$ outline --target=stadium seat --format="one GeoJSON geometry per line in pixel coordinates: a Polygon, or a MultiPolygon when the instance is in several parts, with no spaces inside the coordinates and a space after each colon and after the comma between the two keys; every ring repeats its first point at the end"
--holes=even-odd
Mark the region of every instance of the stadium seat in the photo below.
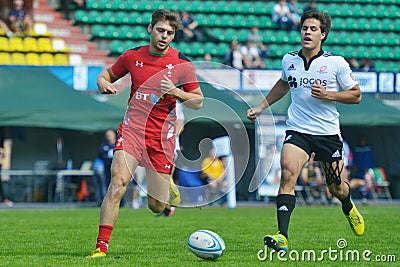
{"type": "Polygon", "coordinates": [[[38,50],[37,46],[37,42],[35,38],[31,37],[27,37],[23,39],[23,51],[28,52],[37,52],[38,50]]]}
{"type": "Polygon", "coordinates": [[[40,37],[42,38],[38,38],[37,43],[37,47],[39,52],[52,52],[54,51],[52,45],[52,43],[50,39],[46,37],[40,37]]]}
{"type": "Polygon", "coordinates": [[[110,24],[108,23],[114,24],[116,21],[116,17],[113,11],[108,10],[101,12],[101,23],[106,24],[110,24]]]}
{"type": "Polygon", "coordinates": [[[125,51],[124,47],[124,43],[122,41],[118,40],[112,40],[110,43],[110,50],[112,54],[121,54],[125,51]]]}
{"type": "Polygon", "coordinates": [[[120,38],[127,39],[132,39],[133,37],[134,36],[132,27],[127,25],[121,25],[119,28],[119,34],[120,38]]]}
{"type": "Polygon", "coordinates": [[[68,57],[69,64],[74,66],[78,65],[82,65],[84,63],[83,60],[82,56],[79,54],[69,54],[68,57]]]}
{"type": "Polygon", "coordinates": [[[74,12],[74,18],[75,22],[80,23],[90,23],[89,16],[88,12],[85,10],[79,9],[74,12]]]}
{"type": "Polygon", "coordinates": [[[38,36],[49,37],[53,35],[49,30],[47,24],[42,22],[35,22],[33,27],[33,31],[31,35],[34,36],[38,36]]]}
{"type": "Polygon", "coordinates": [[[6,37],[0,37],[0,51],[10,51],[9,46],[9,39],[6,37]]]}
{"type": "Polygon", "coordinates": [[[54,64],[57,65],[69,65],[69,62],[67,54],[62,53],[58,53],[54,55],[54,64]]]}
{"type": "Polygon", "coordinates": [[[115,24],[130,24],[129,17],[128,13],[124,11],[116,11],[115,14],[115,24]]]}
{"type": "Polygon", "coordinates": [[[61,52],[62,52],[66,53],[71,51],[67,46],[67,45],[64,39],[60,38],[53,38],[51,41],[51,43],[52,51],[61,52]]]}
{"type": "Polygon", "coordinates": [[[24,54],[19,52],[16,52],[11,54],[11,60],[12,64],[19,65],[25,65],[26,63],[25,56],[24,54]]]}
{"type": "Polygon", "coordinates": [[[10,54],[5,52],[0,52],[0,64],[3,65],[7,65],[12,63],[10,54]]]}
{"type": "Polygon", "coordinates": [[[92,36],[101,38],[105,38],[106,34],[105,28],[104,26],[99,24],[94,24],[96,25],[92,25],[91,30],[92,36]]]}
{"type": "Polygon", "coordinates": [[[9,50],[15,52],[19,52],[19,51],[23,52],[24,50],[23,42],[21,38],[17,37],[12,37],[10,38],[9,39],[9,50]]]}
{"type": "Polygon", "coordinates": [[[54,59],[52,54],[48,53],[41,53],[40,56],[39,55],[41,65],[54,65],[54,59]]]}
{"type": "Polygon", "coordinates": [[[89,21],[92,23],[102,23],[102,21],[101,12],[97,10],[90,10],[88,15],[89,17],[89,21]]]}
{"type": "Polygon", "coordinates": [[[147,39],[149,35],[147,31],[147,28],[142,26],[136,25],[132,30],[133,35],[133,39],[147,39]]]}
{"type": "Polygon", "coordinates": [[[31,65],[40,65],[40,63],[39,54],[35,53],[27,53],[25,58],[26,60],[26,64],[31,65]]]}
{"type": "Polygon", "coordinates": [[[120,34],[119,27],[115,25],[106,25],[105,28],[105,36],[103,37],[111,39],[112,38],[120,38],[120,34]]]}

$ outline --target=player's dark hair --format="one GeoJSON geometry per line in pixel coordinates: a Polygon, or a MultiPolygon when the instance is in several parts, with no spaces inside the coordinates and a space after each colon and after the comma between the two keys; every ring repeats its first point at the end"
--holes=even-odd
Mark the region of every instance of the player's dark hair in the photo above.
{"type": "Polygon", "coordinates": [[[159,9],[161,10],[157,10],[152,13],[151,25],[153,28],[155,24],[160,21],[168,21],[173,28],[174,26],[175,30],[177,30],[179,26],[180,20],[179,15],[175,12],[173,12],[169,10],[163,9],[159,9]]]}
{"type": "Polygon", "coordinates": [[[312,10],[304,13],[302,14],[300,25],[304,25],[303,24],[305,20],[313,18],[320,21],[320,25],[321,31],[322,33],[326,33],[325,37],[322,41],[322,43],[325,42],[331,29],[331,21],[332,21],[331,17],[327,12],[321,11],[312,10]]]}

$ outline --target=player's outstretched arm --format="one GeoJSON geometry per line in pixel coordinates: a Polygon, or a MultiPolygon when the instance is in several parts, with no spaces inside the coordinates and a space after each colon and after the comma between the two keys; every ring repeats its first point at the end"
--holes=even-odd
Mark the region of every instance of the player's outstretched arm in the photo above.
{"type": "Polygon", "coordinates": [[[287,82],[281,79],[279,79],[265,98],[257,107],[253,108],[247,110],[247,117],[249,120],[254,122],[256,119],[256,117],[260,116],[264,110],[287,94],[289,92],[290,88],[287,82]]]}
{"type": "Polygon", "coordinates": [[[323,99],[340,102],[340,103],[347,104],[357,104],[361,101],[362,95],[361,96],[361,91],[358,84],[351,88],[352,89],[337,92],[331,91],[327,91],[324,86],[322,86],[316,79],[316,83],[312,86],[311,91],[311,95],[316,98],[323,99]]]}
{"type": "Polygon", "coordinates": [[[112,83],[113,83],[121,77],[116,76],[112,71],[111,68],[107,68],[109,69],[104,69],[99,75],[97,78],[96,82],[98,87],[98,91],[102,94],[114,94],[118,91],[117,90],[112,83]]]}

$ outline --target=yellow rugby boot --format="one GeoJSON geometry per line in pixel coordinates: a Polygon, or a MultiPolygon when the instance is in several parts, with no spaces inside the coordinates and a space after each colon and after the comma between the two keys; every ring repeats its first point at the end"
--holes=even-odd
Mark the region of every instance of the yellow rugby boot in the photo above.
{"type": "Polygon", "coordinates": [[[362,216],[359,212],[353,202],[352,204],[353,206],[351,210],[350,211],[349,215],[346,215],[346,216],[353,231],[357,236],[359,236],[363,235],[365,227],[364,221],[362,216]]]}
{"type": "Polygon", "coordinates": [[[181,200],[180,193],[171,176],[170,179],[170,185],[169,189],[170,195],[169,204],[174,207],[178,206],[181,200]]]}
{"type": "Polygon", "coordinates": [[[99,249],[101,248],[96,248],[91,254],[86,257],[87,258],[101,258],[106,257],[106,253],[103,252],[99,249]]]}
{"type": "Polygon", "coordinates": [[[278,252],[282,250],[286,252],[288,252],[288,242],[286,237],[278,232],[277,234],[273,235],[265,235],[264,240],[264,244],[270,248],[271,248],[278,252]]]}

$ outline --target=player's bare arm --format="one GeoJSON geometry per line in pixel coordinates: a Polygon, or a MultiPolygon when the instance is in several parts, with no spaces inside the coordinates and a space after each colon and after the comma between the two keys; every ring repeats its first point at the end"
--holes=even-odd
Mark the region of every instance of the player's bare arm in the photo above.
{"type": "Polygon", "coordinates": [[[315,84],[312,86],[311,91],[311,95],[316,98],[323,99],[340,102],[340,103],[347,104],[357,104],[361,101],[362,95],[361,96],[361,91],[358,84],[357,84],[352,88],[351,89],[338,92],[331,91],[327,91],[325,87],[320,84],[318,80],[316,80],[315,84]]]}
{"type": "Polygon", "coordinates": [[[203,98],[204,98],[200,88],[196,88],[196,89],[189,92],[186,92],[176,87],[176,86],[168,77],[164,75],[164,79],[160,81],[161,94],[163,95],[166,94],[175,97],[187,107],[193,109],[197,110],[201,108],[203,104],[203,98]]]}
{"type": "Polygon", "coordinates": [[[113,94],[117,93],[117,90],[112,83],[113,83],[120,78],[112,72],[111,68],[107,68],[109,69],[104,69],[99,75],[96,82],[98,87],[98,91],[102,94],[113,94]]]}
{"type": "Polygon", "coordinates": [[[264,110],[287,94],[289,92],[290,88],[287,82],[281,79],[279,79],[265,98],[257,107],[253,108],[247,110],[247,117],[250,121],[254,122],[256,119],[256,117],[260,116],[264,110]]]}

